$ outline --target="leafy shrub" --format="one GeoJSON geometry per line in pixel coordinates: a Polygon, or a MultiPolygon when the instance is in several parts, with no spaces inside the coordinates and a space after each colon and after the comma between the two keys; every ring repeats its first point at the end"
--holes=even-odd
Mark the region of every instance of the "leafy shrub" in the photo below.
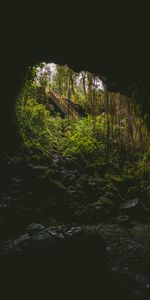
{"type": "Polygon", "coordinates": [[[79,156],[84,160],[90,159],[94,159],[98,153],[99,152],[103,153],[104,149],[104,144],[99,141],[94,135],[93,128],[93,122],[92,117],[88,116],[89,117],[78,120],[78,122],[72,122],[72,123],[67,133],[67,137],[65,141],[64,150],[64,156],[66,156],[70,154],[79,156]]]}
{"type": "Polygon", "coordinates": [[[21,135],[24,143],[27,148],[33,147],[38,148],[42,148],[49,147],[51,142],[52,142],[52,135],[48,127],[48,121],[50,117],[50,114],[48,110],[46,110],[44,105],[38,103],[33,99],[28,99],[24,105],[18,101],[17,108],[17,118],[19,125],[21,135]]]}

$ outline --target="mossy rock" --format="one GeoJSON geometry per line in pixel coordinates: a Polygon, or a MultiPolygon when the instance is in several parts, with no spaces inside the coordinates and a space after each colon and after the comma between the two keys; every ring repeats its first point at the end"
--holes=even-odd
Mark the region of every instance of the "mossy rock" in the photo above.
{"type": "Polygon", "coordinates": [[[117,184],[118,183],[122,183],[124,179],[122,176],[118,175],[111,175],[110,178],[111,181],[117,184]]]}
{"type": "Polygon", "coordinates": [[[141,195],[141,190],[139,186],[132,186],[128,188],[127,193],[127,198],[135,197],[139,196],[140,193],[141,195]]]}
{"type": "Polygon", "coordinates": [[[129,188],[137,185],[138,183],[137,184],[137,179],[133,176],[122,177],[120,176],[111,176],[110,179],[112,184],[119,190],[121,195],[122,195],[123,199],[127,194],[127,192],[129,188]]]}
{"type": "Polygon", "coordinates": [[[115,202],[120,202],[121,198],[119,194],[116,194],[110,191],[106,191],[104,195],[104,196],[106,199],[110,199],[111,201],[117,203],[115,202]]]}
{"type": "Polygon", "coordinates": [[[89,164],[86,168],[88,172],[88,173],[92,173],[92,175],[94,171],[95,172],[101,175],[102,176],[104,176],[107,171],[108,167],[106,163],[102,163],[101,161],[101,163],[95,162],[96,163],[89,164]]]}
{"type": "Polygon", "coordinates": [[[111,199],[103,197],[101,197],[94,203],[96,207],[97,206],[110,206],[114,205],[114,203],[111,199]]]}
{"type": "Polygon", "coordinates": [[[133,226],[133,222],[131,221],[130,216],[126,215],[121,215],[116,218],[116,223],[121,226],[125,227],[130,228],[133,226]]]}
{"type": "Polygon", "coordinates": [[[112,183],[110,183],[106,185],[102,190],[104,197],[107,198],[111,199],[112,201],[116,203],[122,201],[122,198],[120,194],[119,189],[112,183]]]}

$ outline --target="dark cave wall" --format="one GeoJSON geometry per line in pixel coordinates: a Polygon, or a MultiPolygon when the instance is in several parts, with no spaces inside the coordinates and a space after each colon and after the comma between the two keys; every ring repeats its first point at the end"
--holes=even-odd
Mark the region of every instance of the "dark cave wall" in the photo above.
{"type": "Polygon", "coordinates": [[[6,148],[4,147],[9,147],[16,133],[15,118],[14,119],[15,101],[16,97],[19,90],[23,83],[24,78],[26,71],[26,66],[17,60],[16,57],[10,57],[6,56],[1,62],[0,67],[1,65],[0,80],[0,133],[1,149],[6,148]]]}
{"type": "Polygon", "coordinates": [[[76,71],[88,70],[105,78],[109,91],[115,91],[130,95],[134,93],[137,100],[143,107],[143,112],[150,112],[150,104],[149,97],[150,93],[149,76],[150,65],[148,40],[149,30],[146,21],[150,18],[144,18],[145,22],[140,23],[142,12],[141,5],[137,13],[138,4],[131,6],[125,5],[117,6],[113,3],[108,5],[101,5],[100,11],[97,6],[86,3],[86,6],[77,5],[73,7],[67,5],[63,2],[58,4],[42,5],[32,6],[22,2],[21,7],[13,5],[5,8],[0,21],[0,40],[1,44],[0,53],[0,135],[1,147],[10,145],[10,141],[14,140],[14,135],[16,128],[13,121],[14,105],[17,94],[23,83],[28,65],[33,65],[42,61],[53,62],[60,64],[67,64],[76,71]]]}

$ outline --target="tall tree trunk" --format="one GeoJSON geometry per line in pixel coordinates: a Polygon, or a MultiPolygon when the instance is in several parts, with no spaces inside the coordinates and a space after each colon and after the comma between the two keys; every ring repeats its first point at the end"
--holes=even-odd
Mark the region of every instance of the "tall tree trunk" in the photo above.
{"type": "Polygon", "coordinates": [[[71,70],[70,69],[70,75],[69,73],[70,77],[70,82],[72,94],[73,96],[75,93],[74,87],[74,83],[73,74],[71,70]]]}

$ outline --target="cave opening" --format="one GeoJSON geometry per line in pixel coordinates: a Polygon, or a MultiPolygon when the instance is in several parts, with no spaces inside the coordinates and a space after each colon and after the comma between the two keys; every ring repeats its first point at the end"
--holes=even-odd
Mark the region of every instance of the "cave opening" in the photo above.
{"type": "Polygon", "coordinates": [[[149,12],[148,5],[135,2],[100,2],[100,7],[95,3],[70,3],[49,1],[49,5],[42,2],[34,4],[21,2],[15,5],[14,0],[11,4],[1,5],[0,87],[0,230],[0,281],[2,299],[25,299],[108,300],[150,300],[150,143],[149,139],[150,119],[150,95],[149,72],[150,68],[149,23],[149,12]],[[42,70],[44,60],[48,65],[49,61],[59,64],[59,76],[42,74],[41,78],[35,82],[34,77],[37,66],[42,70]],[[97,74],[103,83],[103,89],[98,89],[97,74]],[[83,70],[76,83],[76,76],[83,70]],[[67,63],[70,69],[63,68],[67,63]]]}
{"type": "Polygon", "coordinates": [[[47,157],[49,152],[56,152],[64,158],[69,157],[80,161],[84,164],[106,164],[109,172],[115,175],[120,173],[122,176],[126,172],[136,172],[137,174],[141,172],[140,167],[141,163],[147,165],[146,159],[149,147],[149,135],[141,109],[140,105],[135,101],[134,96],[127,96],[118,92],[109,92],[107,85],[99,76],[95,75],[88,71],[84,71],[76,72],[66,65],[61,65],[54,63],[47,63],[43,62],[29,68],[25,83],[18,96],[16,103],[16,118],[22,142],[27,150],[41,153],[41,158],[45,152],[47,157]],[[132,171],[127,169],[129,164],[133,167],[132,171]]]}
{"type": "MultiPolygon", "coordinates": [[[[6,261],[2,265],[4,276],[3,280],[7,286],[7,274],[13,289],[17,290],[19,281],[20,289],[24,289],[24,281],[28,282],[28,291],[34,292],[38,282],[37,294],[49,295],[49,285],[53,294],[59,300],[61,292],[69,298],[92,299],[94,294],[95,299],[99,299],[99,287],[105,299],[108,300],[111,296],[119,300],[123,297],[129,300],[129,295],[135,293],[130,284],[133,273],[130,263],[135,253],[131,251],[129,260],[127,259],[127,270],[124,265],[124,256],[129,254],[130,245],[133,249],[138,238],[142,245],[143,231],[147,240],[149,229],[150,162],[149,132],[146,126],[144,116],[141,111],[141,107],[133,96],[129,96],[117,91],[111,91],[103,78],[88,71],[75,71],[66,65],[41,62],[29,68],[24,83],[16,98],[15,105],[15,118],[19,135],[19,146],[12,155],[7,156],[7,161],[3,166],[3,177],[0,191],[2,204],[1,223],[2,242],[1,246],[2,260],[6,254],[6,261]],[[12,281],[12,271],[14,263],[18,273],[12,281]],[[109,269],[107,254],[110,254],[111,266],[109,269]],[[44,276],[40,279],[38,268],[44,276]],[[58,283],[62,290],[56,292],[58,283]],[[119,250],[124,254],[122,259],[119,250]],[[22,273],[22,280],[18,275],[22,273]],[[73,292],[76,284],[76,293],[73,292]],[[69,286],[66,287],[66,279],[69,286]],[[80,289],[81,295],[77,295],[80,289]],[[133,237],[134,243],[130,241],[133,237]],[[116,258],[113,248],[117,254],[116,258]]],[[[135,274],[134,285],[138,283],[135,274]]],[[[142,248],[137,246],[138,252],[142,248]]],[[[139,289],[143,288],[142,283],[139,289]]]]}

